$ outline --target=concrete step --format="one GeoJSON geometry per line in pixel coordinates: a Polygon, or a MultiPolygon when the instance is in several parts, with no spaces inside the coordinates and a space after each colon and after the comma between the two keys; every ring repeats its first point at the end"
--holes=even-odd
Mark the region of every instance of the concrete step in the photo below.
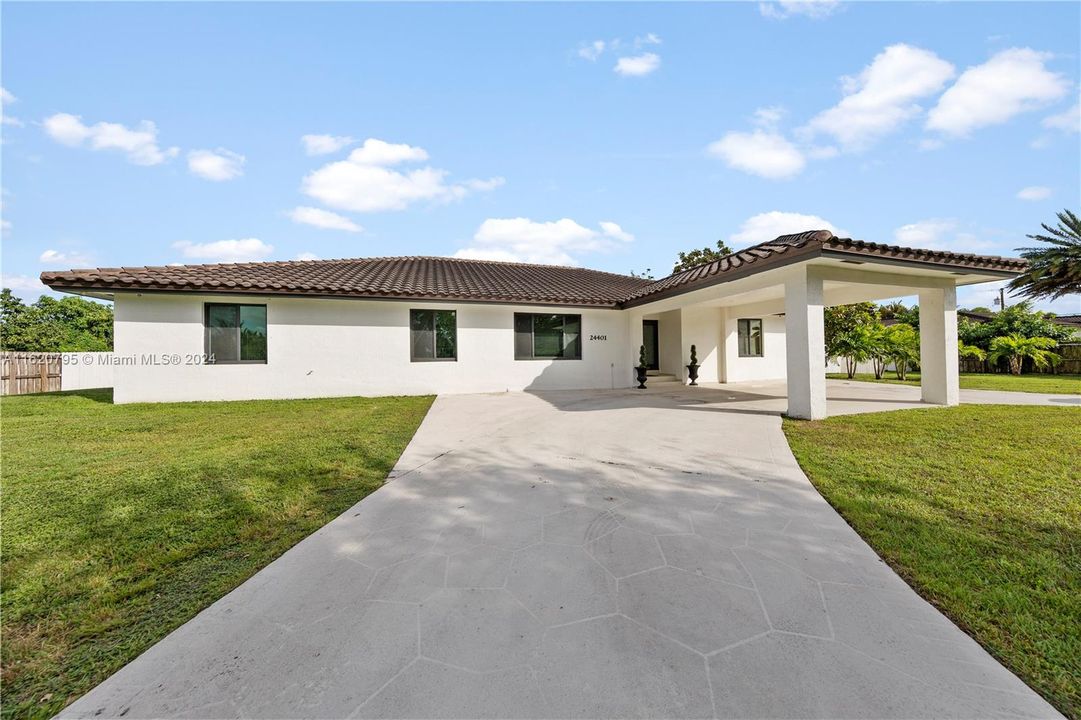
{"type": "Polygon", "coordinates": [[[681,383],[682,381],[674,375],[657,373],[658,374],[647,374],[647,384],[681,383]]]}

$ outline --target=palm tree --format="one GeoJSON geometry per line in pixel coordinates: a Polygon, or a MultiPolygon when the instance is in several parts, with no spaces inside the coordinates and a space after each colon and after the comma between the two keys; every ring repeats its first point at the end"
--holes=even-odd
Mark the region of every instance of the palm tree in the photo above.
{"type": "Polygon", "coordinates": [[[894,365],[895,373],[898,380],[905,380],[909,366],[917,364],[920,358],[920,341],[918,332],[910,325],[903,323],[899,323],[886,328],[884,336],[885,352],[894,365]]]}
{"type": "Polygon", "coordinates": [[[836,333],[831,343],[832,357],[843,358],[845,362],[847,377],[852,380],[856,372],[858,363],[866,361],[872,357],[874,345],[873,331],[867,326],[859,325],[845,331],[836,333]]]}
{"type": "MultiPolygon", "coordinates": [[[[958,342],[958,356],[960,360],[973,360],[979,363],[979,367],[982,369],[982,364],[986,359],[987,355],[986,351],[979,347],[974,345],[965,344],[964,341],[959,339],[958,342]]],[[[965,369],[963,365],[961,369],[965,369]]]]}
{"type": "Polygon", "coordinates": [[[1036,368],[1042,368],[1057,362],[1062,357],[1050,351],[1059,345],[1054,339],[1043,337],[1036,337],[1028,338],[1016,333],[1011,335],[996,337],[991,342],[988,358],[991,363],[996,363],[1003,358],[1007,360],[1010,372],[1015,375],[1020,375],[1024,359],[1029,357],[1036,368]]]}
{"type": "Polygon", "coordinates": [[[958,346],[959,358],[964,359],[973,359],[981,362],[986,359],[987,353],[982,349],[977,346],[965,344],[962,340],[958,340],[958,346]]]}
{"type": "Polygon", "coordinates": [[[895,300],[880,306],[880,315],[882,319],[895,319],[901,316],[908,311],[908,307],[900,300],[895,300]]]}
{"type": "Polygon", "coordinates": [[[1046,224],[1041,225],[1050,235],[1027,235],[1033,239],[1047,244],[1051,247],[1016,248],[1029,263],[1029,270],[1010,282],[1009,288],[1023,296],[1053,299],[1072,293],[1081,293],[1081,219],[1068,209],[1057,214],[1059,221],[1058,228],[1053,228],[1046,224]]]}

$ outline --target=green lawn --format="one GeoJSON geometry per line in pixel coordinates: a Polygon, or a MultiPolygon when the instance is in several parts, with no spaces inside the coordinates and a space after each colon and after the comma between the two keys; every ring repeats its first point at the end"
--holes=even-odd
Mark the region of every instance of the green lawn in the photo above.
{"type": "Polygon", "coordinates": [[[1028,406],[962,406],[835,417],[815,422],[784,420],[784,429],[798,461],[820,492],[902,577],[1066,715],[1081,719],[1081,409],[1028,406]]]}
{"type": "Polygon", "coordinates": [[[111,405],[110,391],[5,397],[2,402],[3,515],[2,556],[2,717],[51,716],[300,540],[380,486],[430,407],[431,397],[131,405],[111,405]]]}
{"type": "MultiPolygon", "coordinates": [[[[961,373],[960,378],[960,388],[965,389],[992,390],[1058,394],[1081,394],[1081,374],[1025,374],[1018,376],[1002,373],[995,374],[985,373],[961,373]]],[[[913,385],[920,385],[920,373],[908,372],[905,382],[897,380],[894,373],[888,371],[881,380],[876,380],[871,373],[857,373],[854,379],[861,381],[913,385]]],[[[847,379],[846,373],[829,373],[826,378],[835,379],[847,379]]]]}

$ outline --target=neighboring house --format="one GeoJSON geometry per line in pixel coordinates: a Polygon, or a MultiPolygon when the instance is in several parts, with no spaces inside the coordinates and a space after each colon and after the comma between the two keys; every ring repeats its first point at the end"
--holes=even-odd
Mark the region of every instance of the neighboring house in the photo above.
{"type": "Polygon", "coordinates": [[[651,368],[683,379],[692,344],[697,346],[701,382],[788,379],[790,414],[797,417],[825,417],[823,306],[919,294],[924,400],[944,404],[957,403],[956,287],[1010,277],[1026,268],[1022,260],[910,249],[839,238],[824,230],[784,236],[656,281],[578,268],[427,257],[378,258],[79,270],[41,273],[42,281],[51,288],[115,301],[115,402],[211,400],[631,387],[641,345],[651,368]]]}
{"type": "Polygon", "coordinates": [[[1048,319],[1053,323],[1077,331],[1081,331],[1081,314],[1060,314],[1048,319]]]}
{"type": "Polygon", "coordinates": [[[959,319],[964,319],[970,322],[978,324],[983,324],[989,322],[994,319],[994,315],[985,313],[976,312],[965,310],[958,310],[957,314],[959,319]]]}

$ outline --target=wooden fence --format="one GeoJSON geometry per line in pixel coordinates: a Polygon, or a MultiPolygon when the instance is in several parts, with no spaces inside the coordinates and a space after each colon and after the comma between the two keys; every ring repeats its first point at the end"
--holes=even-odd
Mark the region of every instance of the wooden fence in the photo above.
{"type": "Polygon", "coordinates": [[[17,395],[61,390],[62,355],[58,353],[2,352],[2,373],[0,373],[0,395],[17,395]]]}
{"type": "MultiPolygon", "coordinates": [[[[1023,364],[1023,373],[1072,374],[1081,374],[1081,343],[1072,343],[1062,343],[1052,351],[1062,357],[1055,365],[1040,369],[1033,366],[1031,361],[1026,359],[1023,364]]],[[[996,370],[986,361],[971,359],[961,359],[960,364],[960,371],[968,373],[990,373],[996,370]]],[[[996,369],[1000,372],[1005,372],[1003,363],[996,369]]]]}

